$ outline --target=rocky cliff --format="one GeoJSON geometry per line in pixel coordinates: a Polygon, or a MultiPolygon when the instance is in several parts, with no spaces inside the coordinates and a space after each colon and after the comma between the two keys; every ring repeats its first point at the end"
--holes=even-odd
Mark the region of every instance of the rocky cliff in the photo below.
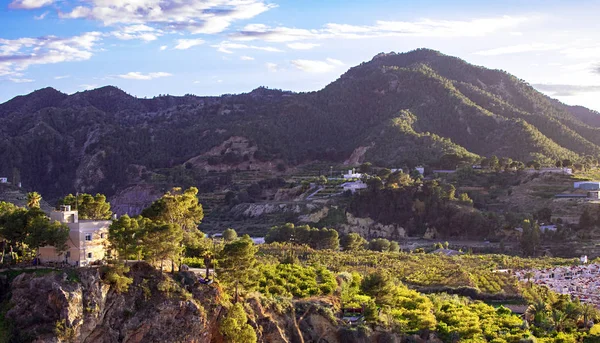
{"type": "MultiPolygon", "coordinates": [[[[20,274],[12,280],[0,273],[0,301],[7,312],[0,314],[0,328],[10,328],[5,337],[7,342],[58,343],[62,342],[101,343],[124,342],[170,342],[219,343],[229,341],[219,333],[219,324],[227,314],[228,302],[218,284],[206,285],[198,284],[192,272],[183,272],[173,276],[161,273],[143,262],[132,265],[128,276],[134,280],[126,292],[119,293],[111,286],[102,281],[100,270],[94,268],[64,271],[54,271],[42,270],[20,274]]],[[[244,299],[248,322],[255,331],[259,342],[291,343],[318,342],[340,343],[345,342],[401,342],[401,337],[382,329],[359,328],[347,326],[340,318],[340,305],[332,298],[327,297],[296,300],[282,299],[268,299],[255,292],[244,299]]],[[[434,338],[422,339],[416,336],[409,339],[415,342],[439,342],[434,338]]]]}

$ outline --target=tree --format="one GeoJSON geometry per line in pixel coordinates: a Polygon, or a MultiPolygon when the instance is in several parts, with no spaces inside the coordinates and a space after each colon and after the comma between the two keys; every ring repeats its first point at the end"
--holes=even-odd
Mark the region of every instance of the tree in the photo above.
{"type": "Polygon", "coordinates": [[[493,170],[498,170],[500,167],[500,162],[497,156],[494,155],[489,158],[488,161],[489,168],[493,170]]]}
{"type": "Polygon", "coordinates": [[[400,245],[395,241],[391,241],[388,250],[390,252],[399,252],[400,250],[400,245]]]}
{"type": "Polygon", "coordinates": [[[179,225],[162,223],[147,222],[145,229],[145,234],[143,239],[144,249],[143,251],[145,259],[155,263],[160,261],[161,269],[162,271],[163,261],[166,260],[170,260],[172,265],[172,273],[174,270],[174,262],[179,260],[179,258],[183,252],[183,247],[181,244],[184,235],[182,229],[179,225]]]}
{"type": "Polygon", "coordinates": [[[562,162],[562,166],[567,168],[572,166],[573,164],[573,162],[572,161],[568,159],[564,159],[562,162]]]}
{"type": "Polygon", "coordinates": [[[362,164],[361,164],[359,168],[360,173],[362,173],[366,174],[371,173],[372,169],[372,165],[370,162],[366,162],[362,164]]]}
{"type": "Polygon", "coordinates": [[[356,233],[349,233],[351,234],[344,235],[341,240],[341,245],[343,250],[346,251],[354,251],[364,249],[367,244],[367,242],[363,237],[356,233]]]}
{"type": "Polygon", "coordinates": [[[362,280],[361,285],[361,289],[363,293],[372,297],[375,298],[378,304],[391,304],[391,302],[395,288],[393,281],[390,275],[387,271],[383,270],[379,270],[375,272],[368,275],[362,280]]]}
{"type": "Polygon", "coordinates": [[[377,172],[377,176],[378,176],[382,179],[387,179],[392,172],[390,169],[386,168],[382,168],[377,172]]]}
{"type": "Polygon", "coordinates": [[[547,223],[551,221],[552,214],[552,210],[548,207],[544,207],[535,212],[534,217],[534,219],[536,219],[542,222],[547,223]]]}
{"type": "Polygon", "coordinates": [[[67,250],[67,242],[70,230],[66,224],[55,221],[50,221],[48,217],[42,215],[38,215],[33,217],[28,223],[27,228],[28,234],[24,241],[31,249],[36,250],[36,256],[39,255],[39,248],[43,246],[52,246],[59,252],[63,252],[67,250]]]}
{"type": "Polygon", "coordinates": [[[235,303],[229,310],[220,325],[219,330],[225,337],[227,342],[234,343],[253,343],[257,342],[257,337],[253,328],[246,322],[248,321],[247,316],[241,303],[235,303]]]}
{"type": "Polygon", "coordinates": [[[106,220],[110,219],[112,215],[110,203],[106,202],[107,199],[105,195],[101,194],[97,194],[94,196],[85,193],[76,195],[70,194],[58,201],[58,206],[63,205],[68,205],[72,207],[72,209],[77,209],[79,218],[85,220],[106,220]]]}
{"type": "Polygon", "coordinates": [[[198,188],[192,187],[184,191],[179,188],[174,188],[157,200],[149,207],[143,210],[141,214],[142,216],[150,219],[154,222],[161,222],[180,226],[183,230],[184,237],[183,244],[187,247],[197,247],[201,245],[204,235],[198,230],[198,226],[201,222],[204,216],[203,209],[197,198],[198,188]]]}
{"type": "Polygon", "coordinates": [[[532,223],[528,220],[524,220],[522,226],[523,230],[520,241],[521,248],[524,255],[529,256],[534,256],[540,243],[540,234],[539,225],[536,223],[532,223]]]}
{"type": "Polygon", "coordinates": [[[132,258],[141,259],[142,245],[145,232],[144,233],[145,226],[151,223],[149,219],[141,217],[131,218],[127,215],[123,215],[117,220],[113,221],[109,228],[109,232],[108,239],[112,249],[115,249],[120,259],[126,260],[132,258]]]}
{"type": "Polygon", "coordinates": [[[228,284],[239,283],[247,290],[253,289],[255,283],[256,265],[256,259],[255,255],[258,250],[251,238],[246,234],[240,239],[229,243],[225,245],[220,255],[220,267],[219,280],[228,284]]]}
{"type": "Polygon", "coordinates": [[[382,238],[378,238],[371,240],[369,243],[369,250],[381,252],[388,251],[390,247],[390,241],[386,239],[382,238]]]}
{"type": "Polygon", "coordinates": [[[42,198],[40,194],[36,192],[29,192],[27,195],[27,207],[31,209],[34,208],[39,208],[42,198]]]}
{"type": "Polygon", "coordinates": [[[222,235],[224,240],[228,242],[234,241],[238,237],[237,233],[234,229],[230,228],[229,228],[225,230],[224,231],[222,235]]]}

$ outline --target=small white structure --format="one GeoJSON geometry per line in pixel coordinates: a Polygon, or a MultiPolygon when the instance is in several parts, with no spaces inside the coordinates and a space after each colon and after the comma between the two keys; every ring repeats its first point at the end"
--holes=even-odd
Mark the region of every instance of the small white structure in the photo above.
{"type": "Polygon", "coordinates": [[[587,255],[582,255],[580,258],[580,260],[582,264],[586,264],[588,263],[588,259],[587,255]]]}
{"type": "Polygon", "coordinates": [[[423,176],[424,174],[424,167],[418,166],[420,167],[416,167],[415,170],[417,170],[420,174],[421,175],[423,176]]]}
{"type": "Polygon", "coordinates": [[[543,173],[554,174],[559,174],[572,175],[573,173],[571,168],[561,167],[563,168],[556,167],[552,167],[554,168],[540,168],[539,170],[533,169],[528,169],[527,172],[530,173],[540,173],[545,174],[543,173]]]}
{"type": "Polygon", "coordinates": [[[0,183],[8,183],[8,179],[5,177],[0,177],[0,183]]]}
{"type": "Polygon", "coordinates": [[[545,233],[546,232],[556,232],[557,230],[557,226],[553,224],[549,224],[551,225],[541,225],[540,227],[540,231],[545,233]]]}
{"type": "Polygon", "coordinates": [[[358,179],[362,178],[363,174],[361,173],[356,173],[355,169],[351,169],[353,170],[348,170],[347,174],[344,174],[343,177],[345,179],[358,179]]]}
{"type": "Polygon", "coordinates": [[[344,191],[350,191],[353,193],[361,189],[365,189],[367,188],[367,184],[361,181],[355,181],[353,182],[347,182],[341,185],[344,191]]]}
{"type": "Polygon", "coordinates": [[[53,211],[50,215],[50,219],[64,223],[68,226],[70,230],[67,242],[68,247],[66,252],[60,253],[52,246],[43,247],[39,249],[41,262],[63,262],[77,266],[86,266],[93,262],[101,260],[105,257],[108,240],[108,229],[112,222],[111,220],[79,220],[78,215],[78,211],[72,209],[67,205],[62,205],[59,211],[53,211]]]}
{"type": "Polygon", "coordinates": [[[576,189],[595,190],[600,190],[600,182],[598,181],[581,181],[577,182],[574,182],[574,188],[576,189]]]}

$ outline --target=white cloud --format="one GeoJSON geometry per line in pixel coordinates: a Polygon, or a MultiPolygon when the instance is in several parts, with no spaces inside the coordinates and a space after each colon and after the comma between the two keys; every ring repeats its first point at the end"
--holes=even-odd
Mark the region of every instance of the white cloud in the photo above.
{"type": "Polygon", "coordinates": [[[533,87],[552,96],[575,96],[584,93],[600,93],[600,85],[579,85],[557,84],[532,84],[533,87]]]}
{"type": "Polygon", "coordinates": [[[100,21],[105,25],[124,24],[148,24],[162,29],[174,31],[187,31],[194,34],[202,33],[207,34],[218,33],[224,31],[235,21],[250,19],[277,6],[272,4],[268,4],[263,0],[87,0],[82,6],[78,6],[69,12],[59,14],[63,18],[85,18],[100,21]]]}
{"type": "Polygon", "coordinates": [[[90,90],[94,89],[98,87],[98,85],[94,84],[81,84],[83,85],[79,85],[79,88],[86,90],[90,90]]]}
{"type": "Polygon", "coordinates": [[[9,78],[9,80],[15,83],[30,83],[35,81],[31,79],[21,78],[9,78]]]}
{"type": "Polygon", "coordinates": [[[311,39],[348,38],[399,37],[407,36],[424,37],[477,37],[514,28],[524,23],[537,19],[533,17],[520,17],[502,16],[498,17],[476,19],[463,21],[421,19],[414,21],[376,21],[374,25],[366,25],[362,26],[346,24],[329,23],[320,29],[304,29],[281,27],[272,27],[262,24],[252,24],[245,26],[242,30],[232,35],[235,40],[262,40],[272,42],[292,42],[311,39]]]}
{"type": "Polygon", "coordinates": [[[518,53],[533,52],[546,51],[557,50],[561,48],[561,45],[556,44],[540,43],[528,43],[526,44],[521,44],[490,49],[476,52],[475,55],[489,56],[493,56],[518,53]]]}
{"type": "Polygon", "coordinates": [[[51,4],[55,1],[53,0],[14,0],[9,4],[9,8],[22,9],[35,9],[43,7],[51,4]]]}
{"type": "Polygon", "coordinates": [[[266,46],[260,46],[235,43],[227,41],[223,41],[215,45],[211,45],[211,47],[217,48],[218,51],[230,54],[234,52],[231,50],[242,49],[249,49],[266,51],[271,52],[283,52],[282,50],[274,47],[266,46]]]}
{"type": "Polygon", "coordinates": [[[177,44],[174,48],[180,50],[185,50],[195,46],[201,45],[205,43],[205,41],[201,39],[179,39],[178,41],[177,39],[177,44]]]}
{"type": "Polygon", "coordinates": [[[279,67],[278,65],[274,63],[269,62],[264,65],[266,66],[268,71],[271,72],[275,72],[279,71],[279,67]]]}
{"type": "Polygon", "coordinates": [[[156,72],[152,73],[144,74],[140,72],[128,72],[130,73],[119,75],[117,76],[124,79],[141,80],[151,80],[153,79],[165,77],[172,76],[172,74],[164,72],[156,72]]]}
{"type": "Polygon", "coordinates": [[[63,79],[70,78],[70,75],[63,75],[59,76],[55,76],[54,78],[55,80],[59,80],[63,79]]]}
{"type": "Polygon", "coordinates": [[[329,72],[334,70],[338,67],[344,65],[344,63],[338,60],[330,58],[328,58],[324,61],[312,60],[299,59],[291,61],[291,64],[295,66],[296,68],[306,72],[313,73],[324,73],[329,72]]]}
{"type": "Polygon", "coordinates": [[[97,32],[90,32],[77,36],[65,38],[53,36],[47,36],[35,38],[22,38],[10,40],[0,38],[0,76],[5,75],[10,75],[17,76],[31,65],[35,65],[50,64],[73,61],[82,61],[90,59],[93,55],[93,50],[95,46],[101,39],[101,33],[97,32]]]}
{"type": "Polygon", "coordinates": [[[166,45],[164,45],[160,47],[160,50],[163,51],[167,49],[169,47],[166,45]]]}
{"type": "Polygon", "coordinates": [[[241,56],[240,59],[243,60],[247,61],[254,60],[254,58],[250,56],[241,56]]]}
{"type": "Polygon", "coordinates": [[[135,25],[131,25],[121,28],[121,30],[112,32],[112,35],[121,40],[128,40],[139,39],[145,41],[153,41],[159,38],[158,37],[163,35],[162,31],[143,24],[139,24],[135,25]]]}
{"type": "Polygon", "coordinates": [[[48,11],[46,11],[44,12],[38,16],[34,16],[34,19],[37,20],[43,20],[50,12],[48,11]]]}
{"type": "Polygon", "coordinates": [[[305,43],[297,42],[295,43],[291,43],[287,44],[288,47],[292,49],[299,50],[307,50],[320,46],[320,44],[312,43],[305,43]]]}

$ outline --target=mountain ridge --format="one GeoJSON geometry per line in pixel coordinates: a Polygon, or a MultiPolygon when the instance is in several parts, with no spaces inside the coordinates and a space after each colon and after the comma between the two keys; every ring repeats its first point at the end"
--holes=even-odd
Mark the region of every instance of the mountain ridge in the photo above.
{"type": "Polygon", "coordinates": [[[461,59],[428,49],[419,49],[405,53],[382,53],[350,69],[321,90],[299,93],[259,87],[247,93],[216,96],[160,96],[149,99],[136,98],[112,85],[68,95],[51,88],[45,88],[0,104],[0,160],[5,161],[0,168],[0,174],[9,175],[18,169],[26,186],[55,196],[74,191],[100,191],[110,194],[129,184],[151,182],[165,169],[181,167],[192,158],[203,166],[216,163],[234,171],[243,161],[267,162],[291,166],[317,160],[335,163],[345,161],[357,148],[369,146],[363,158],[376,164],[389,167],[423,164],[438,167],[452,168],[461,163],[473,163],[484,156],[508,157],[525,162],[535,160],[543,164],[553,164],[556,159],[581,160],[587,156],[600,157],[600,114],[582,107],[565,105],[540,93],[527,83],[505,72],[472,65],[461,59]],[[221,157],[204,155],[232,137],[243,137],[254,146],[252,156],[224,148],[221,157]]]}

